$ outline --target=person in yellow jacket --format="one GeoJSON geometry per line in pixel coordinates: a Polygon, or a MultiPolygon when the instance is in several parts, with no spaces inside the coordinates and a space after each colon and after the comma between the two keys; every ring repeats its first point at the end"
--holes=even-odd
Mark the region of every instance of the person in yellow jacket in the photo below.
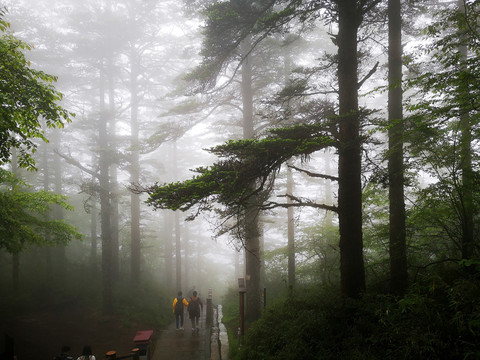
{"type": "Polygon", "coordinates": [[[173,303],[173,313],[175,314],[176,324],[176,329],[179,330],[184,330],[183,323],[184,325],[184,310],[186,306],[187,308],[189,304],[187,301],[182,295],[182,291],[178,291],[178,296],[174,298],[173,303]]]}

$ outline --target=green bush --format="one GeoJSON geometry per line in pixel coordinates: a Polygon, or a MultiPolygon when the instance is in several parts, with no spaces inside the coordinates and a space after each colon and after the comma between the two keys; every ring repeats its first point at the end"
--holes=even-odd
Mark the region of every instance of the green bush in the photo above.
{"type": "Polygon", "coordinates": [[[480,345],[480,305],[478,301],[480,297],[480,288],[476,279],[458,278],[450,283],[443,282],[438,278],[411,286],[406,295],[400,298],[390,295],[377,293],[368,294],[358,300],[341,298],[336,289],[324,288],[307,289],[290,295],[283,301],[269,307],[260,319],[249,328],[242,346],[234,359],[304,359],[471,359],[478,358],[480,345]]]}

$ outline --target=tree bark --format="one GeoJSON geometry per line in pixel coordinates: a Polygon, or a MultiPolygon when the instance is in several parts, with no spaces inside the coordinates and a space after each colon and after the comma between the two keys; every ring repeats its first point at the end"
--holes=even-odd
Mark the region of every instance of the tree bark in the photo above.
{"type": "MultiPolygon", "coordinates": [[[[12,254],[12,286],[14,294],[18,293],[20,284],[20,253],[16,253],[12,254]]],[[[14,147],[12,147],[11,152],[12,156],[11,165],[11,171],[17,176],[19,176],[18,161],[17,149],[14,147]]]]}
{"type": "MultiPolygon", "coordinates": [[[[48,149],[46,143],[41,143],[42,155],[43,179],[43,191],[50,191],[50,174],[48,161],[49,157],[48,149]]],[[[43,249],[42,253],[44,254],[45,258],[45,283],[47,286],[51,286],[51,281],[53,273],[52,264],[52,247],[47,246],[43,249]]],[[[45,215],[47,219],[53,215],[49,212],[45,215]]]]}
{"type": "Polygon", "coordinates": [[[100,114],[98,130],[99,132],[98,142],[99,148],[99,171],[101,226],[102,250],[102,302],[103,310],[106,314],[113,312],[113,300],[112,296],[113,278],[113,265],[112,242],[111,217],[110,194],[110,187],[109,172],[110,162],[108,148],[108,117],[106,116],[105,101],[105,87],[104,70],[102,66],[100,70],[100,114]]]}
{"type": "MultiPolygon", "coordinates": [[[[290,288],[295,288],[296,272],[295,249],[295,234],[294,211],[294,207],[287,207],[287,244],[288,278],[288,284],[290,288]]],[[[289,47],[285,47],[284,54],[284,80],[285,86],[287,86],[291,72],[291,61],[290,57],[291,51],[289,47]]],[[[290,166],[294,164],[290,158],[287,162],[287,178],[286,191],[287,195],[293,195],[294,185],[292,170],[290,166]]],[[[292,204],[293,202],[291,198],[287,196],[287,204],[292,204]]]]}
{"type": "MultiPolygon", "coordinates": [[[[138,184],[140,177],[139,134],[138,111],[138,86],[137,82],[138,70],[138,60],[134,49],[131,49],[130,60],[130,84],[131,108],[130,115],[131,137],[131,147],[130,180],[132,184],[138,184]]],[[[141,263],[141,241],[140,218],[140,195],[131,191],[131,280],[132,286],[136,286],[140,283],[141,263]]]]}
{"type": "Polygon", "coordinates": [[[192,282],[191,271],[192,248],[193,248],[191,240],[189,237],[189,230],[188,226],[186,222],[184,222],[183,230],[184,236],[183,245],[184,243],[184,274],[183,279],[184,277],[184,283],[188,290],[194,286],[194,282],[192,282]]]}
{"type": "MultiPolygon", "coordinates": [[[[462,235],[461,254],[463,259],[468,259],[472,258],[474,254],[473,207],[473,185],[472,153],[471,144],[472,140],[470,118],[469,110],[462,103],[460,106],[460,127],[461,131],[460,168],[462,173],[461,196],[461,202],[460,206],[462,217],[462,235]]],[[[467,58],[468,52],[466,44],[466,37],[463,32],[466,30],[459,28],[461,43],[460,41],[459,50],[461,56],[460,63],[460,71],[464,72],[468,71],[464,63],[467,58]]],[[[460,94],[460,98],[469,97],[468,91],[468,85],[465,83],[460,85],[458,90],[460,94]]],[[[465,4],[463,0],[457,0],[457,5],[460,15],[464,18],[466,14],[465,4]]]]}
{"type": "Polygon", "coordinates": [[[339,182],[338,205],[339,214],[341,290],[343,295],[350,297],[359,297],[365,290],[365,277],[363,256],[362,213],[361,168],[360,134],[359,129],[358,84],[357,35],[361,17],[356,5],[352,5],[352,1],[344,0],[338,0],[338,9],[339,28],[338,37],[338,74],[339,96],[339,162],[338,166],[339,182]]]}
{"type": "MultiPolygon", "coordinates": [[[[119,196],[117,175],[118,171],[116,162],[111,158],[109,164],[110,188],[110,205],[111,227],[111,237],[112,277],[114,281],[118,279],[119,275],[119,196]]],[[[108,97],[109,101],[108,116],[108,136],[109,156],[114,156],[117,152],[116,141],[114,140],[116,136],[116,121],[115,98],[114,93],[115,89],[114,80],[114,73],[113,54],[111,54],[107,61],[108,61],[108,67],[107,71],[108,79],[108,97]]]]}
{"type": "Polygon", "coordinates": [[[397,294],[403,294],[407,286],[407,264],[406,253],[405,220],[404,179],[404,163],[403,140],[404,127],[403,122],[403,100],[401,83],[402,79],[402,46],[401,5],[400,0],[389,0],[388,7],[389,44],[388,57],[388,81],[389,85],[388,96],[388,108],[389,128],[388,132],[389,146],[388,166],[389,186],[389,228],[390,236],[389,251],[390,259],[391,291],[397,294]]]}
{"type": "Polygon", "coordinates": [[[169,210],[164,210],[164,234],[163,238],[164,244],[165,270],[165,276],[166,286],[169,291],[175,290],[173,288],[173,238],[172,236],[173,230],[172,226],[173,222],[173,212],[169,210]]]}
{"type": "MultiPolygon", "coordinates": [[[[291,288],[295,288],[295,273],[296,269],[295,256],[295,232],[294,215],[294,211],[293,207],[287,207],[287,223],[288,251],[288,284],[291,288]]],[[[293,189],[294,185],[292,173],[291,168],[287,167],[287,195],[293,195],[293,189]]],[[[293,200],[289,197],[287,197],[287,203],[291,204],[293,200]]]]}
{"type": "MultiPolygon", "coordinates": [[[[245,219],[245,249],[246,293],[246,307],[245,318],[247,322],[252,322],[260,318],[261,314],[261,278],[260,274],[261,266],[260,243],[259,233],[258,229],[259,213],[256,199],[252,199],[247,205],[245,219]]],[[[253,104],[252,73],[251,57],[248,54],[251,48],[251,40],[248,36],[241,44],[241,51],[244,58],[241,69],[242,81],[241,85],[242,93],[243,127],[243,139],[254,139],[253,104]]]]}
{"type": "Polygon", "coordinates": [[[182,290],[182,255],[181,250],[182,246],[180,230],[180,214],[178,210],[174,212],[175,226],[175,248],[176,270],[176,285],[177,291],[182,290]]]}
{"type": "Polygon", "coordinates": [[[248,323],[250,323],[259,319],[261,315],[261,279],[260,272],[261,268],[260,247],[260,238],[258,228],[258,220],[259,212],[255,204],[252,204],[247,211],[245,219],[245,268],[246,272],[245,277],[246,291],[246,305],[245,318],[248,323]]]}
{"type": "Polygon", "coordinates": [[[97,209],[97,205],[95,199],[90,200],[92,203],[90,211],[90,248],[89,269],[94,270],[97,265],[97,215],[98,217],[97,209]]]}
{"type": "MultiPolygon", "coordinates": [[[[59,278],[61,282],[65,281],[68,270],[66,252],[66,245],[59,245],[55,247],[55,258],[56,270],[59,278]]],[[[53,159],[54,191],[57,194],[63,194],[62,183],[62,160],[58,153],[55,152],[53,155],[53,159]]],[[[60,205],[53,205],[53,215],[54,219],[58,220],[62,220],[64,216],[63,209],[60,205]]],[[[51,134],[51,143],[54,148],[60,148],[60,143],[59,132],[54,130],[51,134]]]]}

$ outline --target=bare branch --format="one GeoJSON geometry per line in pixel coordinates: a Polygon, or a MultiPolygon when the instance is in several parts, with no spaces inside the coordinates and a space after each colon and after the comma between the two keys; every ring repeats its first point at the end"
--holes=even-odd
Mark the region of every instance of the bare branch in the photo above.
{"type": "Polygon", "coordinates": [[[378,61],[374,66],[369,72],[357,85],[357,89],[360,89],[364,82],[370,78],[376,71],[378,67],[379,63],[378,61]]]}
{"type": "Polygon", "coordinates": [[[321,178],[333,181],[338,181],[338,177],[328,175],[324,174],[320,174],[311,172],[307,170],[299,168],[293,165],[286,165],[289,167],[300,172],[306,173],[308,175],[312,177],[321,178]]]}
{"type": "Polygon", "coordinates": [[[89,174],[93,177],[97,179],[100,177],[98,173],[91,169],[89,169],[84,166],[78,161],[71,157],[59,152],[58,149],[54,149],[54,152],[64,159],[70,164],[89,174]]]}
{"type": "Polygon", "coordinates": [[[128,185],[127,188],[127,189],[133,193],[138,195],[140,194],[147,193],[149,189],[147,188],[146,188],[138,183],[130,183],[129,187],[128,185]]]}

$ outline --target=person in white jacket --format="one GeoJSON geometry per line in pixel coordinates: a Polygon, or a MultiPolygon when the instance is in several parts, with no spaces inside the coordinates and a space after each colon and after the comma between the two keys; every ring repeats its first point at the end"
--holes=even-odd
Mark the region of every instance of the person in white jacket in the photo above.
{"type": "Polygon", "coordinates": [[[82,355],[77,358],[77,360],[96,360],[95,356],[92,354],[92,350],[90,346],[88,345],[83,347],[82,355]]]}

